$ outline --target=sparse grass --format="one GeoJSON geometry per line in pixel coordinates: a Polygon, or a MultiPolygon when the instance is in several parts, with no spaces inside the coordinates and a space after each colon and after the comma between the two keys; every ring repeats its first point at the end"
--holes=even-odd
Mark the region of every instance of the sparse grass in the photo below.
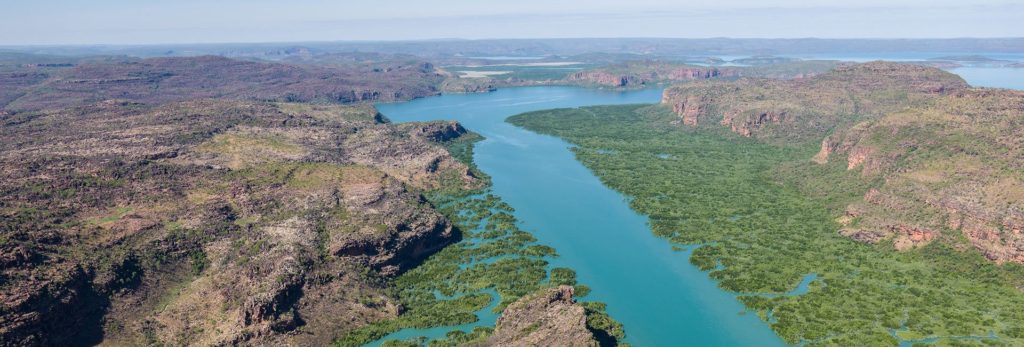
{"type": "Polygon", "coordinates": [[[276,103],[277,108],[284,113],[294,115],[307,115],[319,120],[332,121],[343,121],[364,122],[377,123],[379,115],[375,108],[368,104],[358,105],[345,105],[347,106],[324,104],[298,103],[276,103]]]}
{"type": "Polygon", "coordinates": [[[159,298],[155,307],[156,312],[162,312],[179,298],[183,292],[185,292],[191,284],[194,279],[194,276],[189,276],[179,283],[167,289],[160,298],[159,298]]]}
{"type": "Polygon", "coordinates": [[[289,141],[281,135],[263,134],[225,133],[227,134],[219,134],[197,146],[196,151],[203,153],[212,153],[224,158],[228,166],[234,169],[240,169],[273,160],[299,159],[307,153],[305,148],[289,141]]]}
{"type": "Polygon", "coordinates": [[[108,224],[119,220],[130,213],[134,210],[130,207],[123,206],[121,207],[116,207],[110,214],[103,216],[94,218],[86,221],[87,223],[92,225],[99,226],[103,226],[108,224]]]}

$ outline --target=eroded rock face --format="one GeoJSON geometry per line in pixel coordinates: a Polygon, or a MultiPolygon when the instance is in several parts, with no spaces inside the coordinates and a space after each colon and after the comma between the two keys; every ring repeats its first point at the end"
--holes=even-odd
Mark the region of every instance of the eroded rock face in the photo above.
{"type": "Polygon", "coordinates": [[[690,95],[681,100],[672,103],[673,112],[680,116],[683,124],[690,126],[698,126],[700,118],[707,116],[709,106],[711,102],[711,98],[706,95],[690,95]]]}
{"type": "Polygon", "coordinates": [[[657,83],[709,79],[723,77],[735,77],[739,75],[738,71],[734,69],[722,69],[710,67],[690,66],[683,66],[671,64],[643,62],[635,62],[618,66],[582,71],[571,74],[565,79],[569,82],[614,87],[637,87],[649,84],[657,83]]]}
{"type": "MultiPolygon", "coordinates": [[[[962,233],[971,245],[993,262],[1024,262],[1024,239],[1021,235],[1024,185],[1017,174],[1021,168],[1024,145],[1019,135],[1020,127],[1016,120],[1024,115],[1024,93],[1006,90],[971,89],[944,96],[936,96],[929,104],[886,114],[876,119],[867,120],[836,132],[824,140],[816,161],[825,164],[830,157],[842,160],[845,155],[847,170],[860,170],[862,177],[883,179],[881,186],[867,191],[862,201],[852,204],[847,211],[858,210],[859,226],[855,229],[844,229],[843,234],[865,242],[891,241],[898,250],[905,250],[930,242],[948,231],[962,233]]],[[[924,91],[941,89],[923,86],[924,91]]]]}
{"type": "Polygon", "coordinates": [[[740,135],[783,144],[821,143],[819,151],[811,160],[822,165],[836,162],[867,180],[880,182],[849,206],[838,220],[842,226],[838,233],[859,241],[871,243],[892,243],[897,250],[907,250],[942,239],[949,231],[962,233],[971,245],[994,262],[1024,262],[1024,239],[1021,235],[1020,211],[1024,210],[1024,185],[1019,176],[1024,150],[1019,119],[1024,116],[1024,94],[1018,91],[971,88],[959,77],[934,68],[885,62],[873,62],[839,67],[826,74],[789,80],[743,79],[733,82],[706,80],[676,85],[665,90],[662,101],[679,117],[677,122],[687,126],[713,125],[715,121],[740,135]]]}
{"type": "Polygon", "coordinates": [[[826,136],[821,143],[819,152],[811,159],[816,163],[821,164],[827,164],[832,153],[836,151],[838,144],[832,140],[832,136],[826,136]]]}
{"type": "Polygon", "coordinates": [[[754,130],[773,123],[780,123],[786,120],[788,111],[784,110],[770,109],[765,109],[742,115],[735,115],[729,114],[722,118],[721,124],[729,127],[731,131],[745,137],[751,137],[754,130]]]}
{"type": "Polygon", "coordinates": [[[138,344],[160,341],[177,345],[325,345],[346,332],[375,321],[396,316],[400,310],[378,279],[395,275],[458,238],[450,222],[425,202],[419,191],[439,186],[443,175],[470,187],[480,183],[437,142],[452,140],[466,132],[458,123],[387,125],[372,107],[199,100],[153,106],[114,101],[34,115],[19,123],[5,125],[0,150],[0,167],[6,178],[0,184],[0,231],[7,239],[0,247],[0,305],[0,345],[138,344]]]}
{"type": "Polygon", "coordinates": [[[661,103],[670,105],[683,124],[693,126],[721,117],[720,124],[743,136],[804,141],[819,140],[837,124],[846,124],[851,119],[880,116],[888,112],[925,103],[937,96],[951,94],[969,87],[966,82],[955,75],[937,69],[904,64],[874,62],[847,66],[840,66],[829,72],[811,77],[783,80],[778,79],[744,78],[731,82],[698,79],[692,82],[673,86],[665,90],[661,103]],[[893,99],[885,95],[906,94],[905,98],[893,99]]]}
{"type": "Polygon", "coordinates": [[[556,288],[551,288],[523,298],[508,306],[502,314],[497,323],[493,335],[486,341],[488,346],[599,346],[593,334],[587,329],[585,309],[573,300],[573,286],[561,286],[556,288]]]}
{"type": "Polygon", "coordinates": [[[358,185],[346,190],[341,198],[341,202],[346,210],[353,214],[353,219],[363,226],[353,232],[341,233],[332,233],[327,245],[329,252],[337,256],[366,257],[366,262],[382,274],[387,276],[394,275],[406,269],[408,265],[436,251],[452,242],[454,237],[452,225],[443,217],[421,201],[418,195],[410,192],[401,184],[393,180],[358,185]]]}

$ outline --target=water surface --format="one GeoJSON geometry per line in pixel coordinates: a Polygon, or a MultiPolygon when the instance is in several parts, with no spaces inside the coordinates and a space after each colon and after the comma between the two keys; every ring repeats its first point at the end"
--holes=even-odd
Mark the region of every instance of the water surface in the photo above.
{"type": "Polygon", "coordinates": [[[980,87],[1008,88],[1013,89],[1024,90],[1024,68],[1012,68],[962,67],[948,70],[948,71],[959,75],[966,81],[973,86],[980,87]]]}
{"type": "MultiPolygon", "coordinates": [[[[630,210],[623,196],[605,186],[574,158],[567,143],[559,139],[526,131],[504,122],[506,117],[520,113],[551,108],[659,102],[661,90],[617,92],[565,87],[531,87],[506,89],[484,94],[447,95],[394,104],[377,105],[381,112],[395,122],[438,120],[458,120],[469,129],[488,138],[477,145],[475,159],[480,168],[493,177],[495,192],[516,209],[516,216],[542,243],[555,247],[562,256],[553,261],[553,266],[566,266],[577,270],[579,281],[592,287],[594,292],[586,299],[609,303],[608,311],[626,326],[628,342],[641,346],[675,345],[683,342],[704,346],[782,346],[782,342],[754,313],[745,311],[733,294],[721,290],[706,275],[687,262],[693,247],[684,247],[685,251],[674,251],[666,240],[655,237],[648,228],[646,218],[630,210]]],[[[952,70],[974,86],[1024,89],[1024,68],[961,67],[952,70]]],[[[473,326],[492,325],[497,317],[486,309],[478,313],[481,321],[461,326],[402,330],[387,337],[400,339],[422,336],[437,338],[454,329],[469,331],[473,326]]],[[[953,54],[919,54],[869,55],[816,57],[856,61],[884,59],[908,61],[953,54]]],[[[810,274],[785,295],[801,295],[816,277],[810,274]]],[[[987,55],[995,58],[1021,61],[1019,55],[987,55]]]]}
{"type": "MultiPolygon", "coordinates": [[[[854,53],[832,54],[782,54],[778,56],[797,58],[805,60],[835,60],[851,62],[864,62],[880,60],[903,62],[924,62],[945,57],[979,56],[1009,62],[1024,63],[1024,53],[974,52],[889,52],[887,53],[854,53]]],[[[1024,68],[1004,66],[965,66],[946,70],[960,76],[971,85],[977,87],[988,87],[1024,90],[1024,68]]],[[[726,60],[734,60],[738,56],[718,56],[726,60]]]]}
{"type": "Polygon", "coordinates": [[[625,325],[627,341],[638,346],[667,346],[684,344],[702,346],[783,346],[782,342],[756,314],[746,311],[733,294],[720,289],[710,278],[687,262],[692,246],[676,252],[668,241],[654,236],[647,225],[647,219],[631,210],[622,195],[606,187],[587,169],[574,158],[567,143],[560,139],[530,132],[503,122],[506,117],[524,112],[554,108],[614,104],[655,103],[660,100],[661,90],[618,92],[566,87],[531,87],[506,89],[484,94],[447,95],[394,104],[378,105],[379,110],[393,121],[458,120],[467,128],[487,137],[475,147],[475,160],[481,169],[493,178],[493,191],[516,209],[515,215],[541,243],[555,247],[561,257],[553,260],[551,265],[571,267],[577,271],[579,281],[594,289],[586,299],[607,302],[609,313],[625,325]]]}

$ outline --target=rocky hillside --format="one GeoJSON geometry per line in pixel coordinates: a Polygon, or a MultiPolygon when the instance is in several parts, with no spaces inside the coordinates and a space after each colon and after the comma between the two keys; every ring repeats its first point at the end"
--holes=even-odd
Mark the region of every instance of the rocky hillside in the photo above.
{"type": "MultiPolygon", "coordinates": [[[[158,342],[177,345],[265,344],[322,345],[355,328],[397,315],[401,309],[386,292],[380,280],[401,272],[457,238],[450,222],[425,202],[418,192],[447,183],[471,188],[481,184],[438,143],[459,137],[466,132],[456,123],[388,124],[369,106],[337,106],[221,100],[192,100],[152,106],[126,101],[107,101],[53,111],[4,113],[0,117],[0,168],[5,178],[0,184],[0,345],[91,345],[96,343],[137,345],[158,342]]],[[[95,96],[120,90],[117,86],[173,81],[174,76],[126,78],[103,82],[109,74],[81,67],[49,83],[68,87],[70,76],[94,76],[95,96]]],[[[48,99],[32,96],[49,107],[80,97],[48,99]]],[[[129,99],[174,98],[163,94],[127,94],[129,99]]],[[[219,58],[198,58],[194,63],[236,64],[219,58]]]]}
{"type": "Polygon", "coordinates": [[[405,59],[372,63],[359,62],[297,65],[278,63],[237,60],[214,56],[203,57],[93,60],[70,64],[50,71],[40,71],[41,67],[23,65],[0,72],[0,82],[12,87],[0,93],[0,106],[10,111],[53,109],[84,104],[113,98],[150,104],[201,98],[271,101],[316,101],[340,103],[401,100],[439,94],[438,86],[445,79],[430,63],[405,59]]]}
{"type": "Polygon", "coordinates": [[[645,62],[631,62],[606,67],[582,71],[571,74],[565,78],[566,82],[574,84],[591,85],[610,87],[642,87],[650,84],[696,80],[703,80],[722,77],[739,77],[739,69],[693,66],[667,63],[645,62]]]}
{"type": "Polygon", "coordinates": [[[664,61],[644,61],[638,60],[621,63],[614,63],[573,73],[566,77],[559,83],[592,87],[638,88],[650,85],[670,83],[724,79],[730,81],[740,77],[770,78],[780,80],[811,77],[829,72],[841,64],[834,61],[797,61],[751,66],[736,66],[718,67],[700,66],[664,61]]]}
{"type": "Polygon", "coordinates": [[[548,289],[520,299],[506,308],[499,319],[493,333],[487,341],[487,346],[599,346],[598,340],[587,327],[586,309],[574,301],[573,296],[574,291],[572,286],[561,286],[548,289]]]}
{"type": "Polygon", "coordinates": [[[1024,263],[1024,180],[1024,145],[1019,134],[1024,127],[1024,92],[972,88],[957,76],[932,68],[892,63],[877,62],[843,67],[817,77],[789,80],[741,79],[735,82],[707,81],[676,86],[666,89],[663,100],[679,118],[677,122],[690,126],[726,127],[739,135],[790,146],[821,142],[819,151],[812,159],[816,164],[836,168],[823,176],[792,178],[810,194],[825,196],[851,194],[858,197],[850,200],[837,220],[843,226],[839,233],[863,242],[892,244],[899,251],[944,239],[955,245],[960,235],[992,261],[1024,263]],[[857,174],[852,179],[839,171],[857,174]]]}
{"type": "Polygon", "coordinates": [[[665,90],[662,102],[671,106],[682,124],[693,126],[712,123],[718,123],[741,135],[797,141],[819,139],[834,128],[848,125],[862,118],[877,117],[885,113],[933,101],[936,97],[968,88],[967,83],[955,75],[936,69],[912,65],[882,62],[841,66],[827,73],[812,77],[786,80],[749,78],[732,81],[702,81],[674,86],[665,90]]]}
{"type": "Polygon", "coordinates": [[[864,121],[834,133],[824,139],[815,161],[825,165],[832,161],[848,170],[858,170],[865,179],[881,178],[883,183],[865,192],[862,199],[849,205],[840,221],[843,225],[842,234],[867,242],[876,242],[892,239],[897,250],[916,247],[945,236],[961,234],[989,259],[998,262],[1024,263],[1024,163],[1024,139],[1020,136],[1024,125],[1024,92],[1004,90],[971,89],[940,98],[930,105],[892,112],[880,118],[864,121]]]}

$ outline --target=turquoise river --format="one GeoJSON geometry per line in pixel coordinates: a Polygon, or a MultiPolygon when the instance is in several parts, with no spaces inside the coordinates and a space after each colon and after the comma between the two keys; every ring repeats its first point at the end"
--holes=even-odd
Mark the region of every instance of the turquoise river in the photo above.
{"type": "MultiPolygon", "coordinates": [[[[400,103],[378,105],[379,110],[394,122],[438,120],[457,120],[467,128],[487,138],[476,146],[474,159],[482,170],[492,176],[494,192],[515,208],[523,229],[531,232],[544,244],[555,247],[560,255],[551,264],[576,269],[579,281],[594,289],[586,299],[608,303],[608,312],[625,325],[628,342],[638,346],[670,346],[682,343],[700,346],[781,346],[785,345],[755,313],[745,310],[732,293],[721,290],[707,275],[688,263],[693,247],[675,245],[654,236],[647,227],[647,219],[631,210],[626,197],[606,187],[586,168],[573,157],[569,144],[560,139],[530,132],[506,123],[504,119],[515,114],[544,109],[616,104],[655,103],[660,100],[661,89],[622,92],[566,87],[506,88],[492,93],[443,95],[400,103]]],[[[976,86],[1024,89],[1020,69],[994,68],[961,68],[952,70],[976,86]]],[[[478,313],[480,321],[462,326],[401,330],[369,345],[375,346],[388,339],[402,340],[419,337],[440,338],[453,329],[468,331],[475,326],[493,325],[497,317],[491,310],[496,301],[478,313]]],[[[800,295],[816,277],[809,273],[788,295],[800,295]]],[[[933,341],[902,341],[901,347],[916,342],[933,341]]]]}
{"type": "MultiPolygon", "coordinates": [[[[534,234],[541,243],[554,247],[561,256],[552,261],[553,265],[571,267],[577,271],[579,281],[594,289],[585,299],[608,303],[608,312],[625,325],[628,342],[638,346],[670,346],[684,341],[700,346],[783,346],[782,341],[752,312],[747,312],[731,293],[719,289],[711,279],[688,262],[689,251],[675,251],[670,243],[653,235],[647,225],[647,219],[631,210],[624,196],[604,186],[591,172],[575,159],[567,143],[560,139],[530,132],[504,122],[508,116],[535,110],[608,104],[655,103],[660,100],[661,90],[618,92],[566,87],[508,88],[485,94],[446,95],[402,103],[378,105],[379,110],[394,122],[452,119],[487,138],[477,144],[474,158],[480,169],[492,176],[494,192],[515,208],[524,229],[534,234]]],[[[388,338],[406,338],[416,336],[418,332],[401,332],[388,338]]],[[[433,335],[444,330],[432,329],[421,334],[433,335]]]]}

